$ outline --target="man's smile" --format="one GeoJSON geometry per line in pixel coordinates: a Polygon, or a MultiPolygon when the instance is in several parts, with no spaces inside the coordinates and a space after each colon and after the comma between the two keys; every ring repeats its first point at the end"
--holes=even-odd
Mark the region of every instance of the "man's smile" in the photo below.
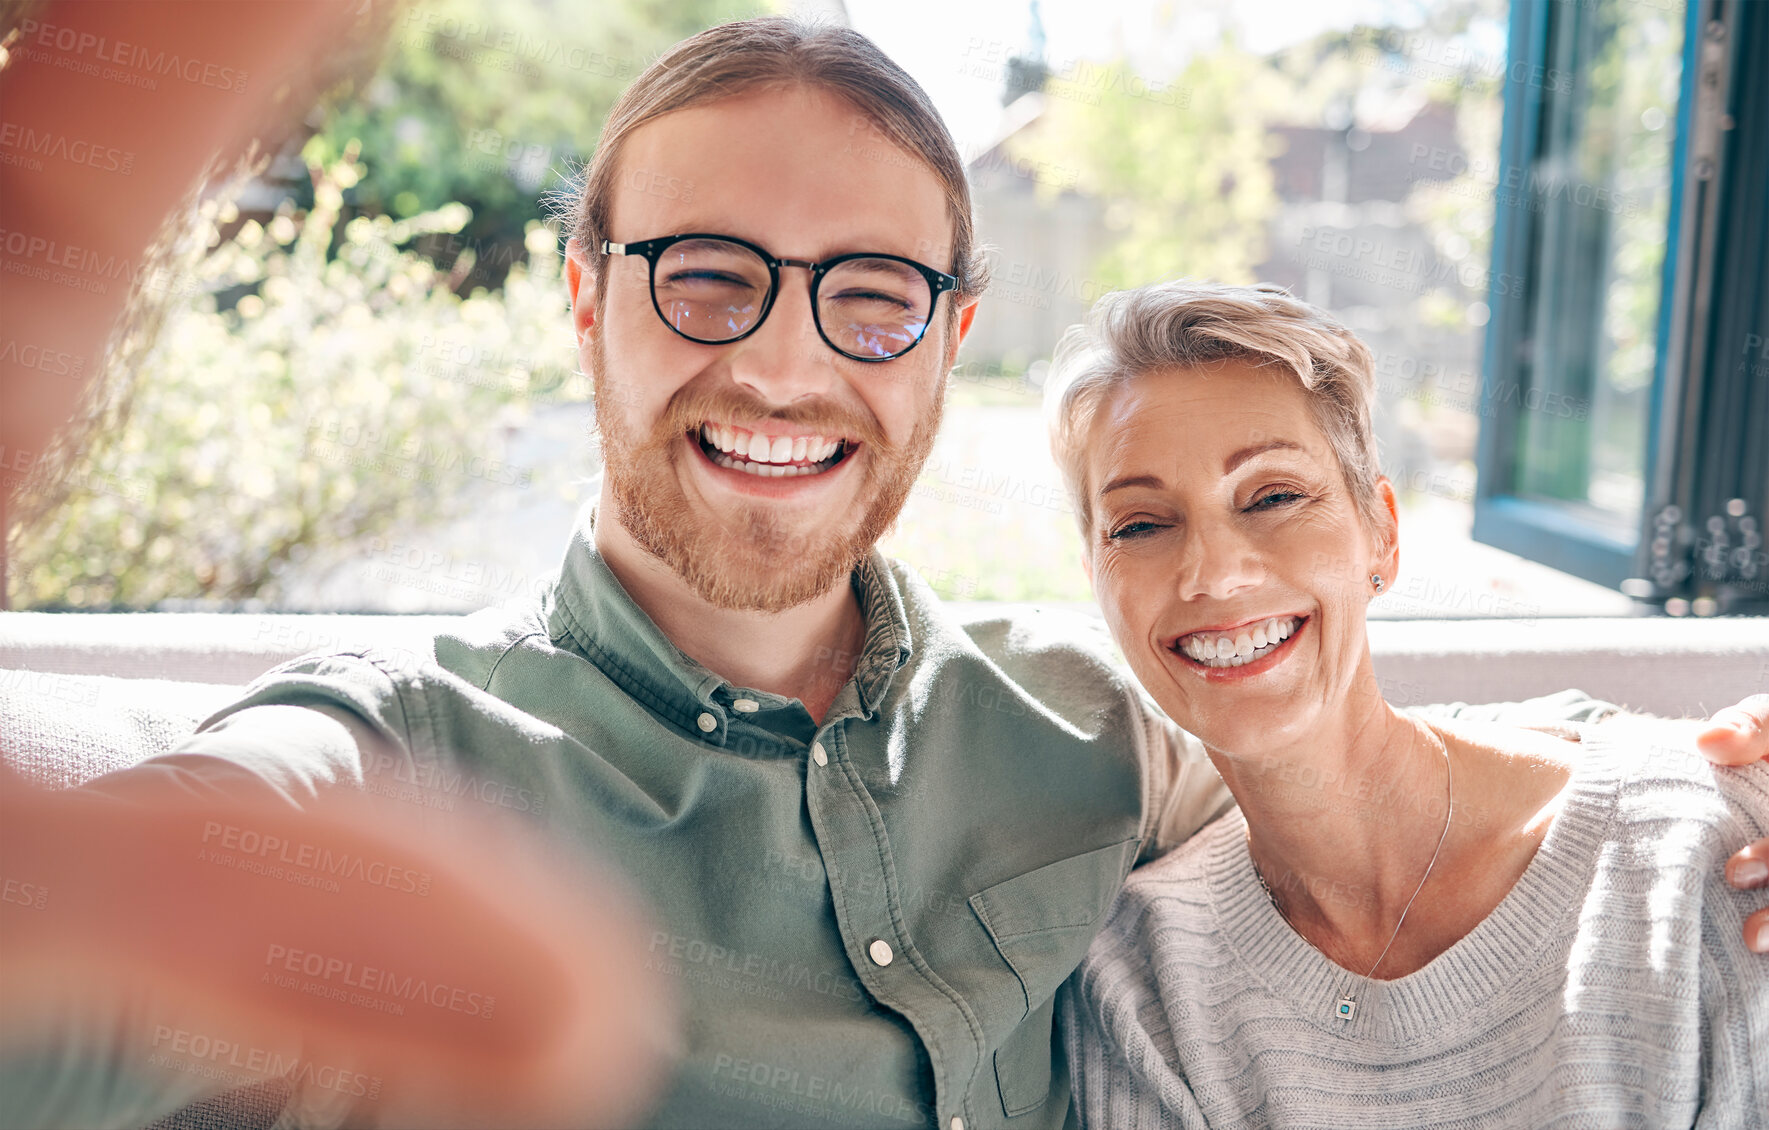
{"type": "Polygon", "coordinates": [[[842,437],[811,433],[791,434],[782,429],[768,432],[708,421],[689,433],[707,459],[718,467],[762,478],[800,477],[824,474],[844,461],[856,448],[856,442],[842,437]]]}

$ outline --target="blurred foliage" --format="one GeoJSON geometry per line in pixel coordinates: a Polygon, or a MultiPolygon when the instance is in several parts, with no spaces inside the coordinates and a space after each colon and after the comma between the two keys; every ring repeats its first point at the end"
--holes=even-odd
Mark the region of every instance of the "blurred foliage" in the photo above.
{"type": "MultiPolygon", "coordinates": [[[[1046,118],[1014,142],[1016,157],[1074,171],[1075,187],[1105,203],[1105,223],[1118,236],[1095,268],[1101,285],[1112,288],[1140,285],[1156,279],[1186,276],[1238,283],[1252,282],[1254,267],[1265,258],[1267,225],[1278,204],[1269,163],[1275,142],[1266,129],[1288,86],[1268,64],[1225,41],[1215,51],[1201,52],[1169,83],[1151,83],[1120,60],[1101,66],[1085,65],[1052,77],[1046,89],[1046,118]]],[[[1061,186],[1045,184],[1042,191],[1053,195],[1061,186]]]]}
{"type": "Polygon", "coordinates": [[[512,266],[502,294],[456,295],[449,273],[401,246],[424,233],[456,233],[472,218],[464,205],[451,204],[404,219],[357,217],[338,227],[344,192],[362,178],[363,165],[347,158],[311,169],[314,207],[302,216],[286,205],[266,224],[240,218],[226,200],[210,200],[168,279],[181,298],[167,306],[156,340],[142,354],[131,400],[99,431],[36,520],[9,531],[13,607],[79,606],[148,607],[170,598],[277,601],[279,572],[317,548],[374,536],[404,522],[441,520],[458,511],[475,480],[519,487],[521,471],[503,460],[496,424],[517,425],[532,399],[587,396],[578,376],[554,230],[531,222],[524,260],[512,266]]]}
{"type": "Polygon", "coordinates": [[[713,24],[759,12],[757,0],[656,0],[586,5],[544,0],[428,0],[403,6],[394,18],[385,59],[366,88],[342,87],[320,109],[319,128],[305,150],[311,160],[330,163],[355,143],[370,159],[365,177],[346,194],[352,210],[404,219],[459,201],[473,212],[459,239],[481,250],[468,285],[498,286],[508,265],[520,257],[526,225],[546,217],[544,195],[559,188],[590,155],[617,96],[664,48],[713,24]]]}

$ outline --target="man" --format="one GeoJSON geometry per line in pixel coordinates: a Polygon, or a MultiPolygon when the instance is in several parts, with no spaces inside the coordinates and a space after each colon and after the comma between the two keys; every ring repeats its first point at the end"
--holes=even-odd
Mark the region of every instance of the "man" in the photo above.
{"type": "Polygon", "coordinates": [[[623,95],[604,132],[575,222],[567,277],[583,363],[594,380],[607,471],[594,515],[571,539],[557,586],[533,609],[479,613],[417,664],[370,652],[302,659],[267,676],[171,756],[94,783],[94,792],[137,795],[225,780],[228,793],[300,804],[340,786],[521,812],[619,866],[654,909],[641,969],[671,980],[686,1003],[680,1062],[648,1118],[652,1126],[809,1125],[1062,1126],[1068,1112],[1068,1072],[1052,1029],[1052,1004],[1132,864],[1185,838],[1223,808],[1225,793],[1184,736],[1146,704],[1081,623],[1042,616],[960,623],[915,578],[873,548],[909,493],[939,423],[942,389],[982,290],[961,161],[924,92],[862,36],[767,18],[713,29],[672,48],[623,95]],[[693,182],[693,199],[655,187],[693,182]]]}

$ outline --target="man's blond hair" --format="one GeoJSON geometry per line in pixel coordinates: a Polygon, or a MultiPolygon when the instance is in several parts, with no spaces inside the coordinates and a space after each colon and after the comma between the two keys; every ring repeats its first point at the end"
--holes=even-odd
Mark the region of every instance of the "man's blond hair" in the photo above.
{"type": "MultiPolygon", "coordinates": [[[[954,232],[950,261],[928,264],[958,276],[957,301],[976,296],[986,285],[984,261],[977,247],[969,186],[960,154],[938,111],[919,84],[866,37],[847,28],[810,23],[787,17],[763,17],[716,26],[674,45],[645,70],[620,97],[608,119],[572,208],[570,233],[593,263],[607,233],[622,143],[632,131],[661,115],[764,89],[802,85],[833,93],[852,105],[857,112],[851,131],[857,145],[889,142],[923,161],[943,185],[954,232]]],[[[597,269],[597,306],[605,293],[606,273],[597,269]]],[[[958,308],[956,300],[947,307],[949,316],[958,308]]]]}

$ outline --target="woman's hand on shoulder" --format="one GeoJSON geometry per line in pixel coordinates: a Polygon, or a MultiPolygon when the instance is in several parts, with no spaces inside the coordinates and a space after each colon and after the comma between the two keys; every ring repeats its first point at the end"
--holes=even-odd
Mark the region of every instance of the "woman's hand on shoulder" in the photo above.
{"type": "MultiPolygon", "coordinates": [[[[1697,747],[1703,755],[1716,764],[1735,766],[1752,764],[1769,756],[1769,694],[1757,694],[1715,713],[1697,736],[1697,747]]],[[[1732,885],[1741,889],[1769,889],[1769,838],[1754,843],[1735,854],[1726,864],[1726,877],[1732,885]]],[[[1769,953],[1769,908],[1757,910],[1745,920],[1746,944],[1757,953],[1769,953]]]]}
{"type": "Polygon", "coordinates": [[[1697,745],[1702,754],[1716,764],[1736,766],[1750,764],[1769,756],[1769,694],[1758,694],[1746,698],[1736,705],[1716,712],[1697,736],[1697,745]]]}

